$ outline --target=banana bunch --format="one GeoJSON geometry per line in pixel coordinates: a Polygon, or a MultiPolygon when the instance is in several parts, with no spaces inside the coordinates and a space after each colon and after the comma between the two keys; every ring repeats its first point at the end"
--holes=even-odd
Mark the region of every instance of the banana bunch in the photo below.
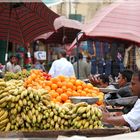
{"type": "Polygon", "coordinates": [[[18,80],[22,80],[26,78],[30,75],[30,72],[28,71],[24,72],[26,71],[21,71],[17,73],[7,72],[6,73],[4,76],[4,80],[7,81],[11,80],[12,79],[18,80]]]}
{"type": "Polygon", "coordinates": [[[9,129],[9,125],[8,112],[6,110],[2,109],[0,109],[0,130],[3,131],[7,131],[9,129]]]}
{"type": "Polygon", "coordinates": [[[101,119],[102,121],[102,113],[100,109],[94,106],[86,104],[87,103],[78,103],[80,104],[76,104],[76,105],[72,110],[73,114],[71,118],[72,118],[72,120],[71,125],[73,129],[88,129],[99,128],[103,128],[103,125],[101,119]]]}
{"type": "Polygon", "coordinates": [[[66,103],[62,105],[51,103],[47,105],[47,111],[46,109],[43,115],[44,120],[43,120],[41,125],[41,129],[57,130],[72,129],[88,129],[99,128],[103,128],[102,122],[101,121],[102,117],[102,113],[101,110],[96,107],[92,106],[93,105],[89,105],[86,103],[80,103],[76,105],[70,103],[66,103]]]}
{"type": "Polygon", "coordinates": [[[72,112],[70,110],[70,109],[63,105],[56,104],[52,102],[50,102],[47,106],[47,111],[46,109],[43,113],[43,120],[41,125],[41,129],[54,130],[58,130],[62,129],[60,130],[69,129],[70,127],[71,122],[71,118],[72,112]]]}
{"type": "Polygon", "coordinates": [[[8,106],[10,118],[11,126],[11,130],[40,130],[40,125],[43,118],[43,112],[48,109],[47,108],[46,105],[45,107],[42,101],[42,96],[35,90],[30,89],[32,88],[25,89],[24,87],[20,87],[19,89],[14,90],[14,92],[11,92],[11,96],[12,96],[9,101],[8,106]]]}
{"type": "MultiPolygon", "coordinates": [[[[4,128],[0,130],[4,130],[6,131],[13,130],[36,130],[40,129],[40,125],[43,117],[43,113],[46,109],[47,111],[46,103],[45,106],[43,102],[48,103],[49,99],[46,94],[45,91],[41,90],[35,90],[31,88],[25,89],[23,86],[23,81],[21,80],[12,80],[5,82],[3,81],[5,80],[0,80],[0,87],[1,85],[0,92],[0,109],[2,109],[6,110],[8,115],[6,116],[8,120],[6,122],[8,121],[8,123],[6,127],[1,127],[4,128]],[[43,96],[41,95],[44,94],[43,96]]],[[[2,123],[3,125],[3,120],[6,119],[2,117],[2,119],[0,119],[0,124],[2,123]]]]}
{"type": "Polygon", "coordinates": [[[5,81],[3,80],[5,79],[0,79],[0,95],[1,93],[5,88],[7,86],[5,81]]]}

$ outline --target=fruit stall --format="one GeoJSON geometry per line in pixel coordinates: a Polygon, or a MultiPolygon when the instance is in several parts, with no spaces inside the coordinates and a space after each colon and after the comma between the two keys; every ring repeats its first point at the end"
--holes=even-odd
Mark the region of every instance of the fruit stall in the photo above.
{"type": "Polygon", "coordinates": [[[124,133],[128,132],[130,130],[127,128],[105,128],[102,122],[102,112],[99,108],[99,106],[104,106],[103,99],[104,99],[104,95],[100,90],[89,83],[87,84],[84,82],[73,77],[58,76],[58,77],[52,79],[50,75],[39,70],[32,70],[29,72],[25,70],[16,74],[10,73],[6,73],[4,78],[0,80],[0,137],[4,137],[9,136],[16,135],[19,137],[56,137],[59,135],[66,135],[68,136],[78,134],[76,135],[97,136],[103,136],[124,133]],[[98,97],[99,100],[94,104],[88,104],[85,102],[81,102],[74,105],[69,98],[73,96],[79,96],[98,97]]]}

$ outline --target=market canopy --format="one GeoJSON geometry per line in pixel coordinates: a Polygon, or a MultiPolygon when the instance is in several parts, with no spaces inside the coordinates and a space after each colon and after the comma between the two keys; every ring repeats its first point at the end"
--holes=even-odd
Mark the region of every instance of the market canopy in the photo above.
{"type": "MultiPolygon", "coordinates": [[[[119,0],[108,6],[102,9],[98,12],[90,23],[84,26],[82,30],[85,33],[78,36],[79,40],[84,40],[90,38],[94,39],[107,40],[112,40],[116,39],[133,42],[139,44],[140,42],[140,17],[139,19],[140,11],[140,1],[138,0],[119,0]]],[[[73,48],[76,43],[76,39],[72,44],[69,49],[70,50],[73,48]]]]}
{"type": "Polygon", "coordinates": [[[40,39],[46,39],[46,42],[49,43],[56,43],[60,44],[71,43],[75,38],[78,32],[80,32],[83,26],[83,24],[78,21],[70,19],[65,18],[67,17],[62,16],[57,18],[56,18],[54,22],[54,26],[56,31],[54,32],[47,33],[40,36],[35,39],[35,40],[40,39]]]}
{"type": "Polygon", "coordinates": [[[12,3],[8,3],[6,2],[0,3],[0,40],[5,40],[19,44],[24,45],[31,42],[36,37],[42,34],[47,32],[54,31],[54,27],[53,25],[54,19],[58,17],[58,15],[49,9],[45,4],[40,1],[40,2],[31,2],[12,3]]]}

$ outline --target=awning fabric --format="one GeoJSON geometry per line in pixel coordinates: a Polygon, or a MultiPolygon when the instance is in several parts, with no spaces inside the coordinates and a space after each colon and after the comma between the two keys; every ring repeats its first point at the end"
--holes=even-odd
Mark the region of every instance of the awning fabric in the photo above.
{"type": "MultiPolygon", "coordinates": [[[[140,0],[118,0],[112,4],[102,9],[96,14],[91,22],[83,27],[82,31],[86,34],[82,35],[82,39],[80,37],[80,41],[81,40],[87,38],[95,38],[105,40],[106,38],[106,40],[110,39],[110,40],[114,39],[118,39],[126,41],[130,41],[135,43],[140,44],[140,17],[139,19],[140,11],[140,0]]],[[[71,47],[68,49],[70,50],[73,48],[75,43],[73,43],[71,47]]]]}

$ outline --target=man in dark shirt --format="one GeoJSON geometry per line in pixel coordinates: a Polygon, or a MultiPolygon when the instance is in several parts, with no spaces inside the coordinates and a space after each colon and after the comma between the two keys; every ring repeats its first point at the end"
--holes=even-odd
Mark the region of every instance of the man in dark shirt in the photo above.
{"type": "Polygon", "coordinates": [[[133,72],[129,70],[125,70],[121,72],[120,71],[118,78],[118,82],[120,89],[119,87],[118,94],[122,97],[128,97],[132,95],[130,88],[130,84],[133,72]]]}

